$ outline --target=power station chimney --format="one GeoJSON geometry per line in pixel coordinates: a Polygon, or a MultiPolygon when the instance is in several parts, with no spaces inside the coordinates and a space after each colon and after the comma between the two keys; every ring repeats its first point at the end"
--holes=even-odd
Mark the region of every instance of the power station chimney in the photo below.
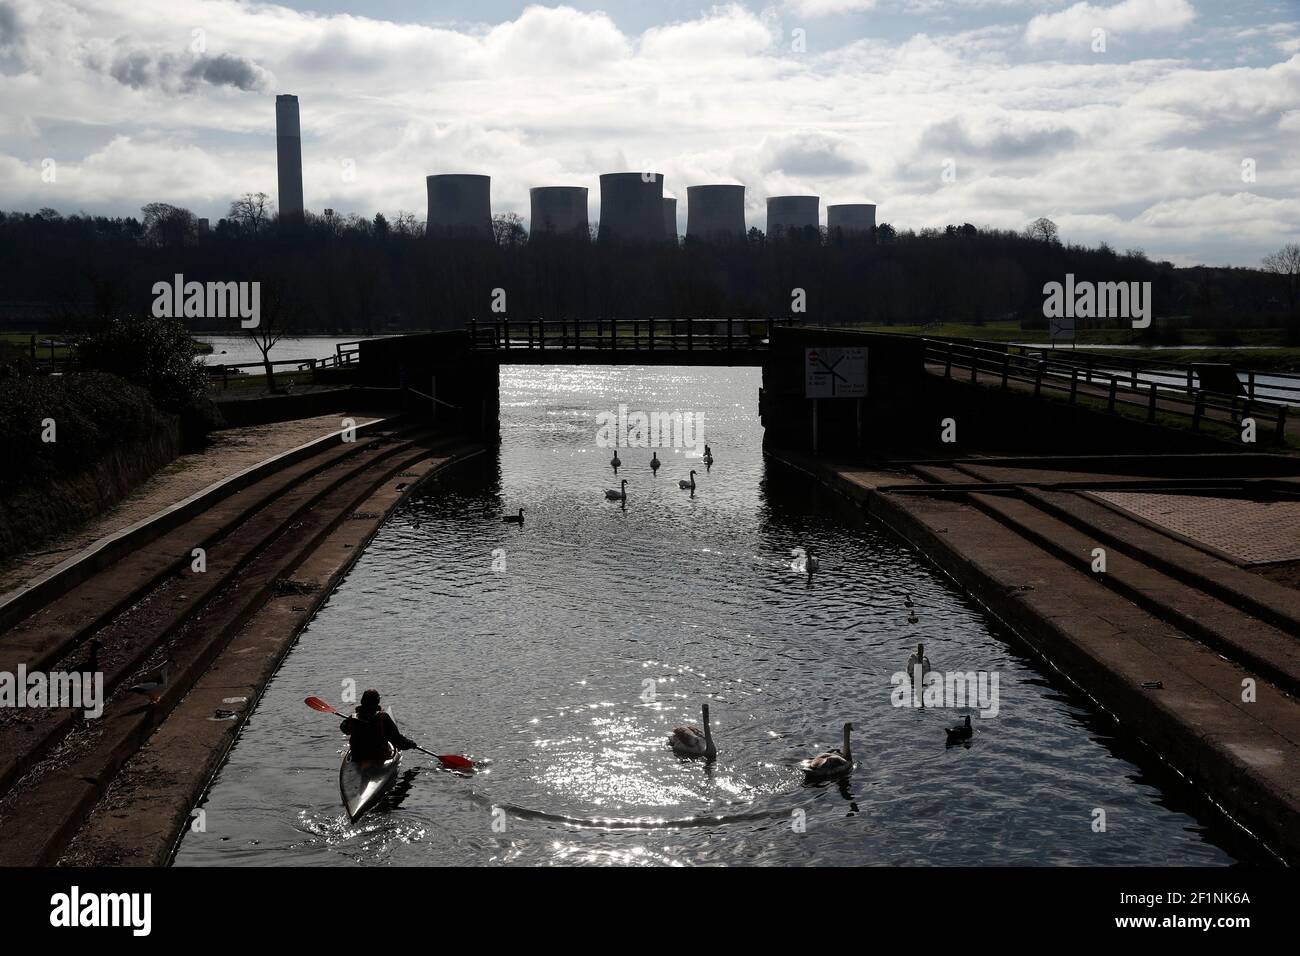
{"type": "Polygon", "coordinates": [[[426,176],[427,201],[426,235],[432,237],[465,236],[487,239],[493,238],[490,207],[490,177],[486,175],[466,174],[443,174],[426,176]]]}
{"type": "Polygon", "coordinates": [[[588,205],[588,191],[587,187],[567,186],[537,187],[530,189],[530,237],[548,234],[589,237],[588,205]]]}
{"type": "Polygon", "coordinates": [[[625,241],[662,242],[665,238],[663,196],[663,177],[655,173],[624,172],[600,175],[601,201],[599,236],[600,241],[625,241]]]}
{"type": "Polygon", "coordinates": [[[678,199],[665,197],[663,201],[663,218],[665,239],[669,240],[675,244],[678,240],[676,207],[678,199]]]}
{"type": "Polygon", "coordinates": [[[276,97],[277,168],[278,176],[278,198],[281,220],[302,220],[304,209],[299,105],[297,95],[281,94],[276,97]]]}
{"type": "Polygon", "coordinates": [[[767,198],[767,237],[774,237],[796,230],[801,230],[809,226],[815,228],[819,227],[819,196],[778,196],[767,198]]]}
{"type": "Polygon", "coordinates": [[[827,218],[828,234],[834,235],[838,232],[843,235],[861,234],[870,233],[876,223],[876,204],[861,204],[839,204],[827,206],[827,218]]]}
{"type": "Polygon", "coordinates": [[[687,238],[705,241],[725,241],[731,239],[743,239],[746,234],[744,211],[744,185],[700,185],[687,187],[688,210],[687,238]]]}

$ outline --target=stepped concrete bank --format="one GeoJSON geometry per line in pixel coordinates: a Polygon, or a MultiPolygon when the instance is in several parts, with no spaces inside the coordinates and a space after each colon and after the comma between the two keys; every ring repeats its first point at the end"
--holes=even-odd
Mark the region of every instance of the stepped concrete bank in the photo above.
{"type": "Polygon", "coordinates": [[[174,845],[195,802],[299,630],[350,565],[389,512],[437,467],[481,451],[480,445],[437,433],[418,421],[388,420],[333,434],[247,470],[97,544],[5,601],[7,628],[0,646],[0,670],[97,671],[104,676],[103,716],[88,720],[77,709],[4,708],[0,718],[0,865],[53,864],[72,852],[81,863],[165,863],[174,845]],[[152,701],[126,690],[168,659],[171,676],[152,701]],[[207,553],[204,568],[192,564],[196,546],[207,553]]]}
{"type": "MultiPolygon", "coordinates": [[[[1300,862],[1300,701],[1300,593],[1114,509],[1098,505],[1106,487],[1157,487],[1170,482],[1133,476],[1161,460],[1075,460],[930,462],[887,471],[866,466],[838,464],[779,449],[768,454],[852,500],[914,546],[1074,685],[1283,860],[1300,862]],[[1094,547],[1106,548],[1109,566],[1103,575],[1090,570],[1094,547]]],[[[1300,474],[1268,479],[1300,489],[1300,474]]],[[[1166,469],[1194,467],[1183,459],[1163,462],[1166,469]]],[[[1217,460],[1206,465],[1210,471],[1226,467],[1217,460]]]]}

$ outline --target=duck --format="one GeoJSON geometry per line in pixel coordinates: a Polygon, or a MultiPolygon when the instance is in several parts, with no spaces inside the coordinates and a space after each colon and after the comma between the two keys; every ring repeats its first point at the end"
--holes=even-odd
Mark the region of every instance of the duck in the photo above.
{"type": "Polygon", "coordinates": [[[620,490],[606,489],[605,494],[606,498],[610,500],[626,500],[626,488],[627,480],[623,479],[620,486],[620,490]]]}
{"type": "Polygon", "coordinates": [[[706,702],[701,708],[703,730],[694,725],[685,725],[675,728],[668,739],[669,746],[678,756],[690,758],[701,757],[711,761],[716,758],[717,750],[712,737],[709,716],[709,706],[706,702]]]}
{"type": "Polygon", "coordinates": [[[953,745],[968,740],[973,736],[973,730],[970,716],[966,715],[964,719],[964,723],[951,728],[945,728],[946,738],[946,744],[953,745]]]}
{"type": "Polygon", "coordinates": [[[503,516],[502,521],[503,523],[524,525],[524,507],[519,507],[517,515],[509,515],[503,516]]]}
{"type": "Polygon", "coordinates": [[[616,449],[610,463],[616,475],[618,470],[622,466],[622,462],[618,455],[617,451],[616,449]]]}
{"type": "Polygon", "coordinates": [[[144,681],[128,688],[128,692],[146,695],[152,703],[157,704],[163,692],[169,684],[169,673],[171,666],[176,662],[171,658],[167,658],[160,667],[158,671],[148,676],[144,681]]]}
{"type": "Polygon", "coordinates": [[[657,474],[657,472],[661,466],[661,462],[657,457],[657,452],[653,452],[650,464],[653,473],[657,474]]]}
{"type": "Polygon", "coordinates": [[[853,763],[850,746],[850,734],[853,729],[853,724],[845,722],[843,729],[843,743],[841,748],[837,748],[821,753],[807,761],[804,770],[806,777],[811,780],[819,780],[828,779],[848,773],[852,769],[853,763]]]}
{"type": "Polygon", "coordinates": [[[690,473],[690,477],[689,481],[684,479],[679,480],[679,487],[683,490],[689,490],[693,492],[696,488],[695,477],[697,471],[693,470],[690,473]]]}

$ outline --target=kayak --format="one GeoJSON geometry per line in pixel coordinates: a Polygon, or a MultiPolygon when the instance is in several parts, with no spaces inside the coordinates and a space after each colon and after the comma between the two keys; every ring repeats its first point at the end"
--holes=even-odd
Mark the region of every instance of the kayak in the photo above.
{"type": "Polygon", "coordinates": [[[378,759],[355,761],[351,759],[351,751],[349,747],[344,751],[339,774],[340,793],[350,821],[354,822],[374,806],[396,781],[401,761],[401,752],[394,748],[392,756],[385,760],[378,759]]]}

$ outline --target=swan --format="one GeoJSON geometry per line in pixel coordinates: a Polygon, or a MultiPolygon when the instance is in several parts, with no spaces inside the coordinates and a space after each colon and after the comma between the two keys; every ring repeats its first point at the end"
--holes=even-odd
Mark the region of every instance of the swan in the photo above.
{"type": "Polygon", "coordinates": [[[623,479],[620,486],[620,490],[606,489],[605,494],[606,498],[610,500],[626,500],[626,489],[627,479],[623,479]]]}
{"type": "Polygon", "coordinates": [[[519,507],[517,515],[507,515],[502,518],[503,523],[517,524],[522,525],[524,522],[524,511],[523,507],[519,507]]]}
{"type": "Polygon", "coordinates": [[[616,475],[618,469],[622,466],[622,462],[618,455],[617,451],[616,449],[610,463],[616,475]]]}
{"type": "Polygon", "coordinates": [[[908,608],[908,609],[912,609],[914,606],[910,593],[907,593],[905,596],[904,606],[908,608]]]}
{"type": "Polygon", "coordinates": [[[915,669],[920,665],[922,672],[922,678],[931,671],[931,664],[928,658],[925,654],[923,643],[918,643],[916,652],[910,656],[907,662],[907,672],[909,679],[915,677],[915,669]]]}
{"type": "Polygon", "coordinates": [[[717,752],[711,733],[709,714],[709,706],[706,702],[701,707],[703,731],[693,725],[686,725],[675,728],[668,740],[669,745],[679,757],[703,757],[709,760],[715,759],[717,752]]]}
{"type": "Polygon", "coordinates": [[[679,487],[683,490],[687,490],[694,491],[696,487],[695,479],[696,471],[692,470],[690,473],[690,480],[679,480],[679,487]]]}
{"type": "Polygon", "coordinates": [[[964,719],[964,723],[952,728],[945,728],[947,745],[952,745],[970,739],[973,734],[973,729],[971,723],[971,717],[967,714],[964,719]]]}
{"type": "Polygon", "coordinates": [[[815,557],[814,552],[810,549],[805,549],[805,566],[806,572],[810,575],[815,572],[819,571],[820,567],[819,560],[815,557]]]}
{"type": "Polygon", "coordinates": [[[838,748],[822,753],[806,762],[805,773],[808,779],[827,779],[842,775],[852,770],[853,762],[850,747],[850,733],[854,727],[851,723],[844,723],[842,748],[838,748]]]}
{"type": "Polygon", "coordinates": [[[914,610],[910,610],[908,615],[907,622],[910,624],[914,624],[918,623],[918,618],[914,610]]]}
{"type": "Polygon", "coordinates": [[[652,453],[652,459],[650,463],[651,470],[656,474],[661,465],[660,461],[657,457],[657,452],[652,453]]]}

